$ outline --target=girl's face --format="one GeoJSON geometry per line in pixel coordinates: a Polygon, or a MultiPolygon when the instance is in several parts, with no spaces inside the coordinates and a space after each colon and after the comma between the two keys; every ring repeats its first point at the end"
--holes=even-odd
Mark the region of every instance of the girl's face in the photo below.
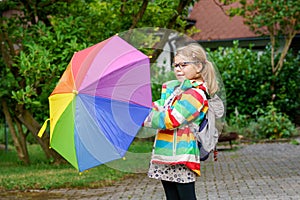
{"type": "Polygon", "coordinates": [[[182,82],[182,81],[186,79],[193,80],[202,80],[198,69],[200,64],[196,62],[192,62],[187,60],[183,60],[183,59],[177,56],[174,59],[174,63],[173,68],[174,66],[174,72],[177,79],[182,82]],[[198,70],[198,74],[197,72],[198,70]]]}

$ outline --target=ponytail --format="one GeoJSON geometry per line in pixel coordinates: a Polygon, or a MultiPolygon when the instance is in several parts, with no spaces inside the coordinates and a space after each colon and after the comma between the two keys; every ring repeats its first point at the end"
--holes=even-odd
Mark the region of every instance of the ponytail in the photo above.
{"type": "Polygon", "coordinates": [[[206,83],[210,94],[212,97],[219,89],[218,84],[216,78],[216,74],[215,69],[212,62],[208,61],[205,61],[203,64],[203,69],[201,73],[201,75],[203,79],[206,83]]]}

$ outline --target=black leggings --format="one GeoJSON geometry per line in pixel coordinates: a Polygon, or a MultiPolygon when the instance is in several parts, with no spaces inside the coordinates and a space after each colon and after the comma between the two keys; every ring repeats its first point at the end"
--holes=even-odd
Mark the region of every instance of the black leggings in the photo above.
{"type": "Polygon", "coordinates": [[[163,185],[167,200],[196,200],[195,187],[195,182],[187,183],[180,183],[165,181],[162,180],[162,185],[163,185]]]}

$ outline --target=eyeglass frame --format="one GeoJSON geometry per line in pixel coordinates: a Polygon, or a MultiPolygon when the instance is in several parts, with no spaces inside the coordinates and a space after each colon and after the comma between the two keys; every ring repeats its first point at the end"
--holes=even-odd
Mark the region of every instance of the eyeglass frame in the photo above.
{"type": "Polygon", "coordinates": [[[200,61],[187,61],[185,62],[174,63],[171,65],[175,68],[179,67],[181,70],[185,68],[184,66],[183,68],[183,65],[192,64],[200,63],[200,61]]]}

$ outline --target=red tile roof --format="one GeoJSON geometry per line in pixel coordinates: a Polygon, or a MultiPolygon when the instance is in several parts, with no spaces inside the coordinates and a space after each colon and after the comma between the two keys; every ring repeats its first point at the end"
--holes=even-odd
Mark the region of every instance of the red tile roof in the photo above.
{"type": "MultiPolygon", "coordinates": [[[[195,26],[202,31],[192,36],[193,40],[200,40],[209,41],[214,40],[235,39],[240,38],[259,37],[252,32],[250,30],[247,26],[243,24],[243,18],[238,16],[231,18],[225,15],[221,8],[212,0],[201,0],[195,4],[189,18],[197,21],[196,22],[195,26]]],[[[228,6],[224,9],[229,8],[228,6]]]]}

